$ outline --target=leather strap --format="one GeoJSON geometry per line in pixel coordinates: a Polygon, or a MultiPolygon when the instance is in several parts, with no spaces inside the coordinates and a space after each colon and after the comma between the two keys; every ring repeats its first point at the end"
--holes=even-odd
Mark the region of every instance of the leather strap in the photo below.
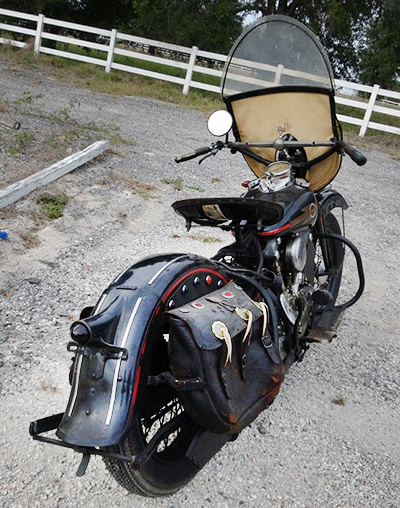
{"type": "Polygon", "coordinates": [[[157,386],[160,384],[167,384],[174,388],[178,391],[187,391],[203,389],[205,385],[203,381],[199,378],[190,379],[184,380],[179,380],[173,376],[171,372],[164,372],[156,376],[148,376],[147,384],[151,386],[157,386]]]}

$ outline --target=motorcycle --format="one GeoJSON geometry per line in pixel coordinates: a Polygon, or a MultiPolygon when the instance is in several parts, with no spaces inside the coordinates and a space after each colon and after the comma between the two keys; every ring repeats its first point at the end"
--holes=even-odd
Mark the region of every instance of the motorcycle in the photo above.
{"type": "Polygon", "coordinates": [[[333,209],[342,213],[348,206],[344,198],[330,186],[346,153],[360,166],[367,161],[362,153],[345,143],[335,112],[333,73],[327,55],[317,37],[301,23],[284,16],[270,16],[259,19],[245,30],[231,49],[222,75],[221,94],[227,109],[212,113],[207,124],[210,132],[220,140],[175,159],[179,163],[203,156],[200,162],[224,149],[242,154],[256,178],[244,183],[245,193],[239,197],[188,199],[175,202],[172,208],[186,220],[187,229],[196,226],[216,227],[233,234],[233,243],[219,250],[212,259],[181,253],[152,256],[139,261],[119,275],[104,292],[95,306],[83,310],[79,320],[72,324],[68,350],[74,354],[70,373],[71,393],[65,412],[32,422],[29,433],[37,440],[73,449],[83,455],[76,475],[83,475],[92,455],[102,456],[110,473],[125,489],[144,496],[167,496],[184,487],[227,442],[234,440],[275,399],[285,374],[293,363],[302,361],[310,343],[333,340],[344,311],[359,299],[364,289],[363,265],[357,248],[344,236],[333,209]],[[360,284],[353,297],[345,303],[337,304],[346,247],[355,256],[360,284]],[[42,435],[56,429],[56,436],[42,435]]]}

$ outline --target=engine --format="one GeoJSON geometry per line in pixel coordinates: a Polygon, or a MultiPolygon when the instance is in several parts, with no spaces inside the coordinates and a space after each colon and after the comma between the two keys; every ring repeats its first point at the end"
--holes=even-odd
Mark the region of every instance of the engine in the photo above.
{"type": "Polygon", "coordinates": [[[310,317],[313,304],[311,299],[314,288],[314,267],[315,247],[312,236],[308,229],[304,231],[283,238],[279,237],[268,240],[263,250],[264,260],[269,269],[276,273],[282,280],[282,291],[280,297],[280,301],[285,314],[293,325],[297,322],[297,328],[300,336],[305,334],[310,317]]]}

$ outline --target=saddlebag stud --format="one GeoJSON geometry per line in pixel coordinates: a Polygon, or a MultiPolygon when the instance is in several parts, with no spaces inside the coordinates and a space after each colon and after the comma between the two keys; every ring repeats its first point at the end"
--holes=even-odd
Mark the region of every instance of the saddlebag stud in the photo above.
{"type": "Polygon", "coordinates": [[[204,309],[205,307],[205,305],[199,302],[195,302],[191,303],[191,306],[196,309],[204,309]]]}

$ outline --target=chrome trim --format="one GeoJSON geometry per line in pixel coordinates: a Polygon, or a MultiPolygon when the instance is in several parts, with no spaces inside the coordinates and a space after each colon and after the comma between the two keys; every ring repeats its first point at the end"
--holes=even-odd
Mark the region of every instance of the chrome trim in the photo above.
{"type": "Polygon", "coordinates": [[[167,263],[149,280],[148,285],[151,285],[163,271],[167,268],[173,263],[179,259],[186,257],[186,255],[182,255],[174,259],[167,263]]]}
{"type": "MultiPolygon", "coordinates": [[[[117,384],[121,362],[123,360],[119,359],[117,361],[113,379],[113,382],[108,411],[105,423],[105,425],[109,425],[111,421],[114,406],[116,397],[117,384]]],[[[143,299],[142,297],[139,297],[135,304],[125,330],[123,338],[120,347],[123,348],[125,347],[129,333],[131,328],[138,309],[143,299]]]]}
{"type": "Polygon", "coordinates": [[[111,285],[115,283],[130,267],[130,266],[131,265],[127,266],[124,270],[120,272],[118,276],[112,281],[111,285]]]}
{"type": "Polygon", "coordinates": [[[78,388],[78,384],[81,368],[83,355],[79,354],[77,363],[75,379],[74,380],[74,390],[73,395],[68,413],[69,418],[71,416],[74,408],[77,396],[78,388]]]}
{"type": "Polygon", "coordinates": [[[98,314],[103,303],[107,296],[106,294],[103,294],[96,306],[94,310],[92,315],[94,315],[98,314]]]}

